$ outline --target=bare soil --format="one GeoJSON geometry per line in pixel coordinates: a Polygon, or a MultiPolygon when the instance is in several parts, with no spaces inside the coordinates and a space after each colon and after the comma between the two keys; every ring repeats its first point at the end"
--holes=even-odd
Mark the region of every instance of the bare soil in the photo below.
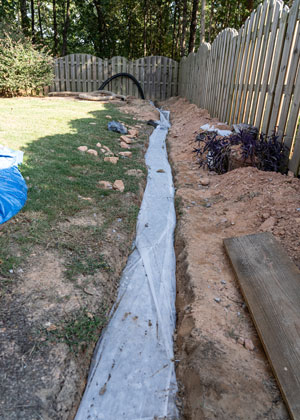
{"type": "MultiPolygon", "coordinates": [[[[172,98],[163,104],[166,109],[170,109],[172,126],[168,138],[169,154],[174,171],[178,217],[176,236],[177,270],[177,300],[178,322],[176,338],[178,366],[177,376],[181,386],[181,400],[183,417],[190,420],[211,419],[249,420],[260,419],[284,420],[289,418],[286,408],[244,301],[223,246],[224,238],[266,231],[272,232],[296,264],[300,267],[300,250],[299,246],[300,228],[300,183],[299,179],[272,172],[263,172],[251,167],[239,168],[220,176],[200,168],[193,152],[195,138],[202,125],[208,122],[216,124],[217,120],[211,118],[206,110],[200,109],[183,99],[172,98]]],[[[228,128],[223,123],[222,128],[228,128]]]]}
{"type": "MultiPolygon", "coordinates": [[[[73,419],[85,387],[89,366],[95,343],[101,331],[100,326],[94,340],[79,348],[78,352],[70,350],[67,344],[55,339],[55,333],[70,315],[86,307],[88,316],[93,319],[102,306],[104,321],[115,301],[121,273],[126,264],[135,232],[123,226],[117,218],[108,228],[104,226],[105,220],[95,202],[93,207],[89,210],[63,220],[51,229],[56,230],[58,239],[66,236],[87,248],[87,253],[102,255],[111,270],[98,270],[92,275],[78,275],[75,282],[66,279],[64,261],[60,253],[55,250],[55,244],[49,242],[47,247],[33,247],[27,260],[14,274],[14,283],[9,285],[1,297],[0,318],[0,367],[1,371],[0,386],[0,419],[5,420],[68,420],[73,419]],[[95,244],[91,238],[76,236],[76,231],[80,232],[79,227],[92,226],[103,229],[103,239],[95,244]]],[[[130,174],[139,179],[140,190],[136,193],[125,192],[123,196],[123,205],[129,209],[133,202],[139,207],[142,199],[145,179],[143,171],[130,174]]],[[[26,219],[21,212],[7,223],[33,223],[38,214],[26,214],[26,219]]],[[[140,122],[138,128],[141,136],[148,136],[153,129],[140,122]]],[[[150,115],[152,107],[148,104],[143,107],[145,116],[150,115]]],[[[79,198],[85,200],[93,200],[88,196],[79,198]]],[[[142,147],[145,153],[146,143],[142,147]]],[[[132,112],[129,107],[126,112],[132,112]]]]}

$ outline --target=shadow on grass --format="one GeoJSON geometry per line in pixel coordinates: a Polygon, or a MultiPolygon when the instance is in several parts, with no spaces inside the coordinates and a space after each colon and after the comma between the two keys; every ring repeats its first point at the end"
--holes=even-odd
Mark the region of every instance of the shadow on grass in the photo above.
{"type": "MultiPolygon", "coordinates": [[[[10,277],[10,270],[14,269],[29,253],[34,245],[40,245],[46,248],[66,242],[58,228],[58,224],[80,212],[99,212],[104,216],[105,220],[103,228],[107,228],[117,217],[123,220],[125,228],[134,230],[138,208],[136,200],[123,200],[125,194],[134,196],[138,192],[139,186],[139,179],[125,174],[128,169],[141,169],[145,171],[142,154],[143,142],[139,142],[132,148],[133,158],[120,158],[116,166],[104,161],[100,149],[95,145],[99,142],[108,147],[116,154],[121,150],[119,144],[119,134],[107,131],[108,113],[115,119],[130,125],[134,123],[131,117],[123,114],[113,105],[108,104],[101,110],[90,112],[91,117],[70,120],[71,133],[53,135],[42,137],[30,143],[25,149],[25,160],[20,169],[28,185],[28,200],[22,211],[2,227],[0,238],[0,274],[6,278],[10,277]],[[125,193],[103,190],[98,187],[98,181],[103,180],[113,182],[117,179],[123,179],[125,186],[125,193]],[[98,157],[76,150],[81,144],[99,151],[98,157]]],[[[89,227],[82,227],[73,234],[72,249],[77,245],[73,243],[87,237],[101,233],[101,229],[89,227]]]]}

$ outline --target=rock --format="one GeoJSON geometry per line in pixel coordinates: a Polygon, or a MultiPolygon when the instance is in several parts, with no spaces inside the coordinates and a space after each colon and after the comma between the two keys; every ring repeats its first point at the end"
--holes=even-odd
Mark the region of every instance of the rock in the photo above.
{"type": "Polygon", "coordinates": [[[199,179],[201,180],[199,181],[202,186],[207,186],[211,183],[210,182],[209,178],[201,178],[203,179],[199,179]]]}
{"type": "Polygon", "coordinates": [[[113,185],[113,189],[114,189],[118,191],[123,192],[125,188],[124,184],[122,180],[116,180],[113,185]]]}
{"type": "Polygon", "coordinates": [[[105,162],[109,162],[113,164],[117,164],[117,163],[119,159],[118,157],[105,157],[104,160],[105,162]]]}
{"type": "Polygon", "coordinates": [[[103,146],[104,151],[105,149],[105,154],[110,156],[114,156],[114,154],[107,146],[103,146]]]}
{"type": "Polygon", "coordinates": [[[138,130],[137,130],[133,128],[134,129],[129,129],[128,132],[130,136],[137,137],[138,135],[138,130]]]}
{"type": "Polygon", "coordinates": [[[96,145],[97,147],[101,148],[102,147],[101,143],[98,142],[96,145]]]}
{"type": "Polygon", "coordinates": [[[120,140],[128,144],[132,144],[133,141],[127,136],[124,135],[120,137],[120,140]]]}
{"type": "Polygon", "coordinates": [[[101,152],[104,153],[107,151],[103,148],[101,148],[101,152]]]}
{"type": "Polygon", "coordinates": [[[132,156],[132,152],[119,152],[119,155],[125,157],[131,157],[132,156]]]}
{"type": "Polygon", "coordinates": [[[294,178],[294,173],[293,172],[289,170],[287,176],[290,177],[294,178]]]}
{"type": "Polygon", "coordinates": [[[88,149],[88,147],[86,146],[80,146],[76,149],[82,152],[86,152],[88,149]]]}
{"type": "Polygon", "coordinates": [[[217,297],[215,297],[214,300],[218,303],[222,302],[221,301],[221,299],[217,297]]]}
{"type": "Polygon", "coordinates": [[[247,350],[251,351],[255,350],[253,349],[255,348],[253,343],[252,340],[248,339],[245,339],[244,345],[247,350]]]}
{"type": "Polygon", "coordinates": [[[88,153],[95,156],[98,156],[98,152],[96,150],[92,149],[88,149],[87,152],[88,153]]]}
{"type": "Polygon", "coordinates": [[[265,231],[267,231],[271,230],[274,226],[276,222],[276,221],[275,217],[271,217],[273,216],[270,217],[264,221],[260,227],[260,230],[265,231]]]}
{"type": "Polygon", "coordinates": [[[120,144],[120,147],[126,149],[130,149],[130,146],[126,143],[122,141],[120,144]]]}
{"type": "Polygon", "coordinates": [[[239,337],[237,342],[242,345],[244,346],[245,342],[245,339],[243,337],[239,337]]]}
{"type": "Polygon", "coordinates": [[[100,188],[107,190],[111,190],[113,187],[111,182],[107,181],[99,181],[99,183],[98,183],[100,188]]]}
{"type": "Polygon", "coordinates": [[[262,216],[263,219],[265,220],[269,218],[270,217],[270,213],[263,213],[262,216]]]}
{"type": "Polygon", "coordinates": [[[140,177],[143,176],[143,171],[139,169],[129,169],[131,170],[127,170],[126,173],[127,175],[132,176],[136,176],[140,177]]]}

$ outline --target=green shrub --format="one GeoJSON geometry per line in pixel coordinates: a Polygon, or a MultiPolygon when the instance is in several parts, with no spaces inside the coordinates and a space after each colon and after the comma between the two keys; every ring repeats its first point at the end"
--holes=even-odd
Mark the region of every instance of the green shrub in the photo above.
{"type": "Polygon", "coordinates": [[[17,39],[7,34],[0,39],[0,94],[7,96],[13,96],[32,93],[32,91],[38,91],[45,86],[51,84],[53,77],[53,60],[44,49],[39,50],[33,45],[29,39],[17,39]]]}

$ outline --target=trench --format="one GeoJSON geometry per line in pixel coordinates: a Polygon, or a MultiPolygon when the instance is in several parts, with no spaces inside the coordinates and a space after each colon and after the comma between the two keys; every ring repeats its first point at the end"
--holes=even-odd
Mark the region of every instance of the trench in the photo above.
{"type": "Polygon", "coordinates": [[[177,386],[175,371],[173,344],[173,336],[176,322],[175,299],[176,295],[174,233],[176,223],[173,179],[166,148],[166,138],[169,126],[169,112],[160,110],[160,122],[150,137],[148,149],[145,158],[148,169],[147,183],[138,219],[136,237],[131,254],[122,275],[117,300],[111,313],[110,320],[97,345],[93,357],[85,391],[74,420],[113,420],[120,419],[129,420],[178,419],[179,414],[176,406],[177,386]]]}

